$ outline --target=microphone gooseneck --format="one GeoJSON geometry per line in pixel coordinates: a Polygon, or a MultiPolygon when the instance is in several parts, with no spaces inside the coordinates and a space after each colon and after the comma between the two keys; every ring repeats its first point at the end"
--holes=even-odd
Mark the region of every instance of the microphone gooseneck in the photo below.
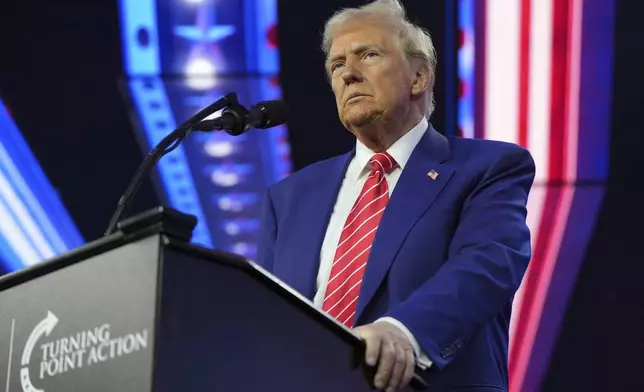
{"type": "Polygon", "coordinates": [[[200,111],[178,127],[163,139],[157,145],[146,157],[137,170],[125,191],[119,200],[115,211],[112,215],[104,235],[107,236],[113,234],[120,220],[126,213],[143,180],[158,161],[165,155],[177,148],[184,139],[194,130],[204,131],[225,130],[230,134],[235,136],[244,133],[250,128],[267,128],[282,124],[286,121],[288,114],[288,108],[283,101],[268,101],[259,103],[248,110],[238,103],[237,93],[230,93],[200,111]],[[210,120],[203,120],[223,108],[224,109],[220,117],[210,120]]]}

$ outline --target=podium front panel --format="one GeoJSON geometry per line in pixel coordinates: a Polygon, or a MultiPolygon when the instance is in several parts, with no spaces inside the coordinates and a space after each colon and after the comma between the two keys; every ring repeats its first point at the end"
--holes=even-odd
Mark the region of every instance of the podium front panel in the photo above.
{"type": "Polygon", "coordinates": [[[98,255],[12,287],[0,293],[0,385],[11,392],[128,391],[151,391],[156,292],[159,251],[159,236],[154,236],[98,255]]]}
{"type": "Polygon", "coordinates": [[[346,332],[335,329],[328,323],[322,322],[319,312],[315,311],[256,271],[215,261],[216,257],[208,261],[195,254],[170,249],[163,252],[162,295],[160,310],[160,328],[156,350],[155,392],[189,391],[194,392],[226,391],[253,392],[275,391],[286,392],[350,391],[356,392],[373,390],[361,364],[364,354],[356,348],[346,332]]]}

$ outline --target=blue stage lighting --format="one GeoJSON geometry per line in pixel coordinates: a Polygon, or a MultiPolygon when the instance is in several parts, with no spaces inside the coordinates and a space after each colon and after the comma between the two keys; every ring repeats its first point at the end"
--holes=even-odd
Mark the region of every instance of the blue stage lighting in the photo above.
{"type": "MultiPolygon", "coordinates": [[[[176,126],[176,120],[185,119],[229,92],[237,92],[241,104],[249,106],[259,101],[281,98],[281,91],[277,77],[279,70],[279,55],[276,36],[277,8],[276,0],[233,0],[225,2],[209,2],[158,0],[121,0],[124,59],[130,93],[140,125],[144,151],[148,151],[176,126]]],[[[222,133],[193,133],[178,148],[159,162],[158,169],[161,188],[169,204],[182,211],[197,216],[199,223],[192,242],[237,253],[253,259],[257,248],[260,195],[268,185],[285,177],[291,172],[290,151],[286,127],[280,126],[268,130],[254,131],[235,137],[222,133]]]]}
{"type": "Polygon", "coordinates": [[[14,271],[42,261],[82,245],[84,241],[58,196],[55,188],[51,185],[1,100],[0,101],[0,257],[9,271],[14,271]]]}

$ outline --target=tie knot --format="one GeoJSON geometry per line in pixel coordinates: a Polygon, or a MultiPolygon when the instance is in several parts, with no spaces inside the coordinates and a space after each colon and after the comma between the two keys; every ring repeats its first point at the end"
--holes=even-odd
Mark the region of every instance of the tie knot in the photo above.
{"type": "Polygon", "coordinates": [[[371,158],[369,162],[372,166],[372,171],[378,170],[382,170],[384,173],[389,174],[394,169],[397,164],[394,158],[387,152],[377,153],[371,158]]]}

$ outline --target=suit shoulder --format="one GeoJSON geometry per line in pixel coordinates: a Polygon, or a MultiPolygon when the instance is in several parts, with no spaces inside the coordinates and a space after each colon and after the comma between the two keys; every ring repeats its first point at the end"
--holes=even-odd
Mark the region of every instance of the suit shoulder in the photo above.
{"type": "Polygon", "coordinates": [[[517,144],[508,142],[482,139],[473,139],[457,137],[448,137],[454,155],[459,155],[463,158],[468,159],[483,160],[487,161],[491,164],[498,161],[508,159],[528,162],[529,164],[533,164],[533,159],[531,153],[525,148],[517,144]]]}
{"type": "Polygon", "coordinates": [[[477,151],[497,153],[501,152],[516,153],[529,153],[527,149],[517,144],[509,142],[493,140],[456,137],[455,137],[448,137],[448,139],[453,148],[466,148],[472,151],[477,151]]]}

